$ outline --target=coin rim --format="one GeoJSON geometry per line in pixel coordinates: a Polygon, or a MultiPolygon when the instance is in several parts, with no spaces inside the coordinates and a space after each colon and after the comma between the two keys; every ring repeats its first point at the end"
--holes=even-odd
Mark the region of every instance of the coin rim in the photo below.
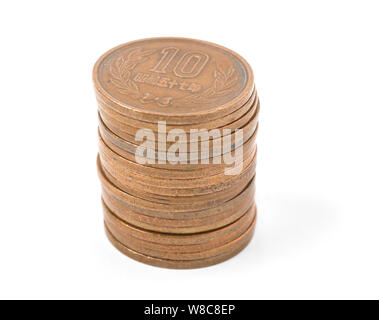
{"type": "Polygon", "coordinates": [[[247,230],[245,234],[240,237],[239,241],[241,241],[241,246],[234,250],[218,256],[204,259],[188,261],[177,261],[153,258],[142,254],[130,249],[117,240],[105,226],[106,235],[113,246],[119,251],[130,258],[141,263],[147,264],[153,266],[162,268],[175,269],[192,269],[208,267],[214,265],[224,262],[230,259],[238,254],[247,247],[250,243],[255,233],[256,226],[257,220],[257,216],[255,222],[255,223],[251,225],[251,228],[247,230]]]}
{"type": "Polygon", "coordinates": [[[238,105],[237,109],[244,104],[249,99],[253,92],[254,88],[254,76],[252,68],[244,58],[235,52],[223,46],[211,42],[189,38],[181,37],[155,37],[151,38],[147,38],[131,41],[120,45],[105,52],[97,61],[94,66],[92,76],[96,90],[105,98],[119,106],[133,113],[141,115],[156,116],[160,117],[163,116],[168,118],[173,117],[181,117],[185,118],[198,117],[201,115],[214,114],[222,110],[227,109],[231,106],[238,105]],[[244,67],[247,75],[246,86],[241,91],[239,95],[231,100],[223,104],[215,106],[205,112],[200,111],[187,113],[174,113],[170,114],[166,113],[149,110],[145,110],[140,107],[120,101],[113,96],[104,89],[101,84],[98,76],[99,74],[99,69],[105,58],[112,54],[121,48],[148,41],[158,41],[156,40],[165,41],[163,40],[170,41],[177,40],[182,41],[195,42],[215,48],[223,50],[227,53],[233,55],[238,60],[239,60],[244,67]]]}

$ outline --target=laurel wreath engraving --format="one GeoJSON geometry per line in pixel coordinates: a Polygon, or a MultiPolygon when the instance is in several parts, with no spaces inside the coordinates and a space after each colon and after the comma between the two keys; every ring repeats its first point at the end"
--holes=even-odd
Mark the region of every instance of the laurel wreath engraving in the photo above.
{"type": "Polygon", "coordinates": [[[124,56],[120,56],[110,68],[110,72],[112,76],[111,81],[117,88],[120,93],[130,96],[133,98],[138,99],[142,97],[140,90],[138,86],[132,79],[132,73],[136,66],[147,61],[149,56],[153,54],[156,50],[143,50],[142,48],[138,48],[133,50],[128,54],[126,58],[124,56]]]}
{"type": "Polygon", "coordinates": [[[234,67],[229,67],[227,71],[220,67],[218,67],[214,72],[214,81],[212,86],[199,94],[193,94],[183,98],[179,101],[183,104],[194,103],[210,103],[224,96],[233,91],[238,82],[238,76],[235,71],[234,67]]]}
{"type": "Polygon", "coordinates": [[[155,103],[158,105],[163,107],[171,105],[175,102],[183,105],[190,104],[205,104],[210,103],[224,96],[233,91],[233,90],[238,83],[238,76],[233,66],[225,69],[218,66],[214,72],[214,80],[211,86],[202,92],[200,93],[195,93],[179,99],[175,99],[172,97],[157,97],[152,93],[146,92],[142,92],[137,84],[133,79],[133,72],[137,65],[141,64],[147,61],[151,55],[155,53],[155,50],[145,50],[142,48],[136,48],[128,53],[126,56],[119,56],[110,67],[111,82],[117,89],[120,93],[126,95],[143,103],[155,103]]]}

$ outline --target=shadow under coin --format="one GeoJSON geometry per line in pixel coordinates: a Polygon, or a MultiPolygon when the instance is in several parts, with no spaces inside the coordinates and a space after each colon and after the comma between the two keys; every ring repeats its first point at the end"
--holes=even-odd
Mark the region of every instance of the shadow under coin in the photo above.
{"type": "Polygon", "coordinates": [[[274,260],[283,256],[294,255],[298,255],[305,251],[310,251],[317,246],[320,241],[325,241],[338,226],[338,209],[334,204],[329,201],[306,195],[282,194],[272,194],[261,197],[258,201],[258,217],[257,231],[250,253],[257,263],[264,263],[268,260],[274,260]]]}

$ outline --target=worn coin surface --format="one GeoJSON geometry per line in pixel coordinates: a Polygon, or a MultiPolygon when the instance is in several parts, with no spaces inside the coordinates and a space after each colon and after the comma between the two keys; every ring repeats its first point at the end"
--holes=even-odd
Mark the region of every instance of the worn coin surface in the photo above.
{"type": "MultiPolygon", "coordinates": [[[[235,149],[247,142],[254,134],[258,127],[258,120],[259,105],[258,109],[243,127],[237,129],[242,130],[242,134],[238,134],[236,130],[232,130],[226,127],[221,130],[216,130],[220,137],[215,139],[204,139],[204,143],[200,138],[186,138],[185,142],[181,143],[176,140],[172,142],[168,141],[166,134],[164,138],[159,139],[156,135],[147,141],[152,141],[152,148],[148,148],[156,154],[159,150],[165,152],[168,158],[177,156],[177,152],[180,145],[184,146],[184,151],[180,148],[181,152],[187,154],[188,159],[189,157],[196,155],[199,160],[223,154],[235,149]],[[159,141],[166,141],[162,148],[159,144],[159,141]],[[231,134],[224,134],[224,130],[230,130],[231,134]],[[230,143],[230,147],[226,148],[224,147],[225,143],[230,143]],[[175,147],[175,151],[170,151],[171,146],[175,147]],[[194,152],[192,149],[196,144],[197,146],[194,152]],[[191,144],[196,141],[198,143],[191,144]]],[[[136,154],[139,147],[138,142],[135,141],[135,137],[129,136],[128,137],[116,128],[110,128],[104,123],[102,118],[99,118],[99,125],[101,132],[110,132],[117,140],[121,140],[120,146],[126,151],[130,153],[136,154]]],[[[145,158],[151,158],[147,154],[145,158]]]]}
{"type": "Polygon", "coordinates": [[[112,225],[119,230],[119,232],[131,235],[135,238],[157,244],[166,245],[173,247],[180,247],[187,246],[191,247],[200,246],[205,246],[221,238],[225,238],[228,234],[233,233],[248,221],[255,217],[256,211],[256,206],[254,205],[241,217],[234,222],[222,228],[208,232],[205,232],[193,234],[174,234],[154,232],[142,229],[127,223],[126,221],[122,220],[113,213],[109,209],[103,201],[104,218],[107,225],[112,225]]]}
{"type": "Polygon", "coordinates": [[[140,262],[154,266],[165,268],[180,269],[189,269],[206,267],[220,263],[229,259],[236,255],[248,245],[252,238],[255,230],[256,219],[250,226],[246,232],[237,239],[233,241],[221,251],[218,255],[196,260],[172,260],[152,257],[138,252],[129,248],[115,238],[106,226],[105,229],[106,233],[112,244],[120,251],[129,257],[140,262]]]}
{"type": "Polygon", "coordinates": [[[189,246],[177,246],[174,248],[166,245],[164,246],[137,239],[127,234],[121,232],[107,224],[106,225],[116,239],[128,247],[143,254],[157,258],[176,260],[197,260],[219,255],[228,250],[232,250],[232,248],[239,245],[234,241],[243,235],[252,223],[252,220],[243,225],[242,227],[234,232],[229,234],[224,238],[219,238],[218,241],[214,241],[210,246],[197,246],[197,248],[189,246]]]}
{"type": "MultiPolygon", "coordinates": [[[[139,229],[129,225],[110,213],[108,209],[104,208],[104,213],[105,223],[107,227],[118,240],[129,247],[135,250],[148,255],[156,256],[156,254],[163,254],[168,253],[173,254],[169,259],[177,259],[177,255],[182,257],[180,259],[188,260],[181,254],[203,252],[217,248],[234,240],[243,234],[251,224],[255,218],[256,210],[255,206],[247,210],[246,214],[235,222],[218,230],[217,236],[215,238],[215,231],[208,232],[184,236],[183,235],[178,239],[178,243],[174,244],[162,243],[156,241],[162,239],[154,239],[156,233],[139,229]],[[189,241],[190,238],[195,243],[185,243],[185,240],[189,241]],[[202,236],[202,241],[197,243],[199,236],[202,236]],[[208,239],[204,241],[206,235],[208,239]]],[[[166,241],[171,239],[166,237],[166,241]]],[[[167,255],[163,258],[169,258],[167,255]]]]}
{"type": "Polygon", "coordinates": [[[167,148],[174,143],[179,144],[187,144],[198,141],[199,138],[191,132],[195,131],[200,132],[206,130],[210,132],[217,129],[220,134],[220,137],[209,136],[207,140],[216,140],[228,135],[233,134],[239,129],[249,130],[248,124],[253,118],[257,123],[259,112],[259,100],[257,100],[255,104],[251,105],[250,109],[240,118],[233,122],[220,127],[207,128],[209,125],[199,128],[192,128],[188,133],[179,127],[172,129],[168,128],[166,125],[163,127],[164,131],[163,135],[157,132],[162,125],[163,124],[157,124],[154,130],[141,126],[140,128],[135,128],[120,122],[118,120],[112,119],[106,112],[99,112],[99,116],[101,120],[107,128],[124,140],[134,144],[136,143],[136,136],[142,129],[146,131],[146,140],[151,141],[167,141],[167,148]],[[174,140],[170,136],[170,132],[175,132],[174,140]]]}
{"type": "Polygon", "coordinates": [[[233,211],[233,208],[237,207],[255,194],[255,181],[253,177],[242,192],[232,198],[220,203],[213,201],[208,201],[197,203],[163,203],[153,202],[127,193],[109,184],[103,184],[103,193],[115,197],[123,207],[132,209],[136,212],[149,216],[170,219],[191,219],[194,217],[207,217],[219,214],[228,211],[233,211]]]}
{"type": "MultiPolygon", "coordinates": [[[[206,167],[202,164],[207,164],[207,168],[210,164],[219,162],[224,158],[230,155],[234,158],[234,154],[238,151],[238,155],[242,148],[245,157],[247,152],[250,152],[251,148],[255,143],[259,126],[259,124],[255,118],[249,125],[250,127],[249,131],[245,134],[242,140],[238,139],[236,140],[234,135],[224,136],[225,140],[218,145],[216,144],[217,149],[213,149],[213,141],[208,142],[203,151],[202,142],[199,142],[198,147],[198,152],[183,153],[179,158],[177,163],[173,166],[169,158],[178,155],[168,151],[165,157],[166,161],[162,164],[159,163],[159,155],[157,150],[148,149],[152,151],[152,156],[144,151],[143,159],[147,167],[165,168],[179,170],[191,170],[206,167]],[[192,157],[196,157],[196,161],[194,165],[191,162],[192,157]],[[231,145],[224,148],[225,143],[229,143],[230,140],[231,145]],[[185,157],[187,161],[181,161],[183,156],[185,157]]],[[[100,143],[103,143],[117,154],[130,161],[137,162],[136,154],[138,149],[138,146],[121,138],[108,129],[100,118],[99,125],[99,133],[100,143]]]]}
{"type": "Polygon", "coordinates": [[[255,167],[253,167],[247,171],[241,179],[238,179],[238,183],[236,183],[223,190],[200,195],[195,194],[186,196],[165,195],[159,194],[161,189],[145,188],[140,184],[132,183],[125,185],[121,183],[103,168],[104,176],[115,186],[126,193],[138,198],[141,198],[156,203],[169,204],[173,205],[178,204],[190,204],[194,207],[204,209],[210,206],[216,206],[229,200],[232,199],[243,191],[251,180],[255,175],[255,167]]]}
{"type": "MultiPolygon", "coordinates": [[[[221,163],[213,163],[209,162],[208,167],[201,170],[187,170],[187,171],[172,169],[163,169],[155,168],[136,163],[135,161],[131,161],[119,155],[106,145],[100,137],[99,142],[100,157],[104,167],[109,168],[110,165],[113,170],[119,174],[115,175],[116,177],[125,173],[127,177],[131,177],[134,174],[145,176],[147,180],[149,177],[176,180],[185,180],[197,178],[210,179],[210,176],[226,172],[227,170],[231,170],[232,168],[244,163],[249,163],[251,158],[255,153],[255,146],[254,144],[245,157],[242,149],[241,151],[241,155],[234,158],[232,163],[223,163],[223,158],[219,159],[221,163]]],[[[173,168],[175,168],[174,164],[173,168]]]]}
{"type": "Polygon", "coordinates": [[[257,151],[256,140],[259,124],[260,102],[254,82],[254,75],[248,63],[236,53],[219,45],[199,40],[169,37],[144,39],[126,43],[108,51],[96,63],[92,73],[98,107],[99,125],[99,153],[97,161],[98,174],[101,181],[105,231],[112,244],[126,255],[138,261],[160,267],[182,269],[206,267],[229,259],[245,248],[253,236],[257,218],[257,210],[255,202],[257,151]]]}
{"type": "Polygon", "coordinates": [[[185,235],[213,231],[222,228],[240,219],[254,203],[254,196],[253,196],[240,206],[233,210],[229,210],[223,213],[209,217],[180,220],[181,219],[166,219],[157,217],[147,216],[143,214],[134,212],[130,207],[120,206],[115,198],[104,193],[103,196],[103,200],[107,207],[118,217],[129,224],[134,225],[139,228],[154,232],[173,234],[180,234],[185,235]]]}
{"type": "Polygon", "coordinates": [[[206,195],[232,188],[239,184],[246,182],[246,179],[250,179],[255,175],[256,165],[256,153],[250,156],[243,164],[243,171],[238,175],[227,176],[224,172],[218,175],[210,176],[210,179],[202,178],[189,179],[185,180],[152,178],[149,179],[145,176],[135,174],[129,171],[129,177],[127,169],[125,173],[113,169],[113,166],[108,166],[98,158],[98,169],[100,178],[103,184],[108,185],[111,181],[113,185],[119,186],[122,188],[135,187],[137,190],[142,189],[150,193],[165,196],[185,197],[190,196],[206,195]],[[110,180],[106,177],[109,176],[110,180]]]}
{"type": "MultiPolygon", "coordinates": [[[[241,127],[241,122],[249,116],[252,116],[256,109],[259,101],[255,90],[253,94],[247,102],[246,104],[234,112],[218,119],[204,123],[196,123],[188,125],[174,125],[166,124],[167,131],[178,129],[182,130],[187,134],[191,132],[191,130],[212,129],[226,127],[226,126],[235,129],[241,127]]],[[[142,128],[151,130],[156,133],[158,132],[158,123],[149,123],[140,121],[121,115],[112,109],[101,103],[99,103],[99,112],[106,125],[110,127],[115,126],[127,134],[135,136],[136,132],[142,128]]]]}
{"type": "Polygon", "coordinates": [[[98,100],[105,103],[116,111],[131,118],[147,122],[166,121],[170,124],[187,124],[207,122],[224,116],[237,110],[247,102],[254,90],[254,79],[252,70],[244,59],[229,49],[204,41],[180,38],[153,38],[130,42],[112,49],[103,55],[96,63],[93,72],[93,79],[98,100]]]}
{"type": "MultiPolygon", "coordinates": [[[[150,157],[146,156],[147,160],[155,160],[150,163],[146,162],[143,166],[147,167],[172,170],[174,175],[176,171],[188,171],[205,170],[203,176],[218,174],[230,165],[221,160],[224,159],[235,159],[241,152],[243,155],[243,159],[247,159],[251,152],[255,153],[256,146],[257,128],[254,133],[243,145],[216,157],[211,154],[211,157],[202,159],[199,157],[198,163],[191,164],[190,162],[173,164],[169,163],[159,163],[156,158],[151,159],[150,157]],[[211,165],[216,163],[222,163],[215,166],[211,165]],[[202,163],[202,160],[207,161],[202,163]]],[[[127,151],[126,142],[100,123],[98,132],[100,143],[102,142],[115,153],[129,161],[136,162],[136,156],[134,153],[127,151]]]]}
{"type": "Polygon", "coordinates": [[[140,205],[130,203],[130,197],[118,189],[110,186],[103,185],[103,201],[112,212],[121,219],[130,224],[146,230],[168,233],[188,234],[213,230],[223,227],[237,220],[251,207],[254,202],[255,186],[253,181],[252,185],[248,188],[232,201],[227,202],[224,206],[217,207],[205,210],[186,212],[174,212],[154,210],[147,208],[145,202],[145,208],[140,205]]]}

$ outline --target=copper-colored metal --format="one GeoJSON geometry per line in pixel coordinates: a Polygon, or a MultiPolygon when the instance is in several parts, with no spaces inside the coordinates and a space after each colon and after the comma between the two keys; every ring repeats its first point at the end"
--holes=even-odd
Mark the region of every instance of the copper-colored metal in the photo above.
{"type": "MultiPolygon", "coordinates": [[[[258,121],[259,107],[258,103],[258,111],[255,107],[252,113],[249,112],[246,116],[235,122],[224,127],[216,128],[221,137],[215,139],[211,138],[204,141],[212,141],[209,146],[209,152],[211,156],[216,151],[222,154],[222,149],[217,149],[214,144],[219,143],[221,148],[225,137],[231,136],[230,139],[234,142],[235,148],[246,142],[252,135],[255,131],[258,121]],[[244,139],[237,139],[236,134],[236,129],[243,130],[244,139]],[[223,134],[226,130],[230,130],[231,134],[223,134]]],[[[166,142],[166,147],[164,151],[168,151],[170,147],[174,144],[177,146],[181,146],[185,145],[187,153],[192,153],[191,144],[198,144],[200,147],[200,142],[198,137],[191,137],[191,133],[176,135],[176,141],[167,141],[167,135],[161,137],[158,133],[154,132],[154,140],[147,139],[155,144],[155,150],[158,150],[158,142],[166,142]]],[[[109,121],[99,114],[101,120],[109,130],[128,143],[128,150],[134,150],[139,146],[135,139],[136,136],[125,132],[122,124],[109,121]]]]}
{"type": "Polygon", "coordinates": [[[215,44],[197,40],[178,38],[155,38],[130,42],[112,49],[103,55],[97,62],[94,68],[93,75],[97,98],[118,112],[128,117],[147,122],[166,121],[170,124],[187,124],[207,122],[224,116],[237,110],[248,101],[253,92],[253,73],[247,62],[237,54],[228,49],[215,44]]]}
{"type": "Polygon", "coordinates": [[[236,255],[246,247],[251,240],[255,230],[256,220],[255,220],[244,234],[237,239],[220,249],[218,255],[195,260],[171,260],[151,257],[140,253],[129,248],[116,239],[107,228],[105,228],[108,238],[115,247],[123,253],[133,259],[146,264],[159,267],[175,269],[187,269],[200,268],[209,266],[220,263],[229,259],[236,255]]]}
{"type": "MultiPolygon", "coordinates": [[[[130,226],[110,213],[107,209],[104,210],[105,216],[105,223],[107,227],[118,240],[128,247],[141,253],[156,257],[165,258],[176,260],[183,260],[192,259],[190,260],[201,258],[200,256],[193,256],[193,254],[201,255],[205,252],[209,252],[226,244],[236,239],[242,235],[252,223],[255,217],[255,207],[251,207],[244,216],[240,218],[237,222],[220,229],[224,234],[220,236],[221,232],[219,232],[219,236],[205,242],[193,244],[162,244],[151,240],[151,234],[155,234],[145,230],[139,232],[138,228],[130,226]],[[140,234],[144,235],[141,240],[140,234]],[[191,256],[186,256],[186,254],[191,254],[191,256]],[[137,236],[133,235],[137,233],[137,236]]],[[[195,238],[198,236],[196,235],[181,236],[181,238],[191,237],[195,238]]],[[[214,232],[207,232],[204,234],[211,234],[214,232]]]]}
{"type": "MultiPolygon", "coordinates": [[[[178,125],[166,125],[167,133],[171,130],[180,128],[182,130],[188,134],[195,129],[201,130],[202,129],[206,129],[211,130],[216,128],[222,130],[223,128],[227,128],[233,130],[241,128],[252,118],[255,113],[259,100],[256,95],[256,89],[253,94],[245,105],[232,114],[226,116],[207,123],[194,124],[190,125],[182,125],[178,128],[178,125]]],[[[115,127],[117,131],[121,132],[120,137],[123,137],[124,133],[127,141],[134,142],[134,138],[138,130],[142,128],[151,130],[155,133],[157,133],[157,123],[151,123],[141,122],[121,115],[112,109],[102,104],[99,104],[99,112],[103,121],[104,121],[105,125],[111,129],[115,127]],[[133,136],[133,139],[129,138],[133,136]]],[[[191,141],[190,140],[187,136],[187,141],[191,141]]]]}
{"type": "Polygon", "coordinates": [[[237,245],[234,241],[244,234],[252,223],[253,219],[252,219],[234,233],[229,234],[226,238],[219,238],[218,241],[214,241],[207,249],[206,246],[201,246],[197,248],[188,246],[179,246],[173,247],[154,244],[143,240],[139,240],[124,233],[118,232],[118,229],[113,229],[106,223],[108,230],[112,232],[113,236],[119,241],[131,249],[146,255],[157,258],[175,260],[195,260],[202,259],[222,254],[226,250],[230,250],[237,245]]]}
{"type": "Polygon", "coordinates": [[[206,246],[221,238],[225,238],[230,234],[241,228],[246,222],[255,217],[256,209],[255,207],[249,208],[245,214],[234,222],[224,227],[212,231],[193,234],[174,234],[153,232],[136,227],[122,220],[113,213],[109,209],[103,201],[104,218],[107,225],[111,225],[115,228],[119,230],[119,232],[127,234],[137,239],[161,245],[173,247],[185,247],[206,246]],[[251,213],[253,210],[253,216],[251,213]]]}
{"type": "Polygon", "coordinates": [[[129,194],[115,187],[102,175],[103,189],[103,193],[116,197],[124,206],[130,208],[139,213],[154,217],[160,217],[170,219],[184,219],[196,217],[207,217],[221,213],[239,206],[244,201],[254,194],[255,186],[254,179],[251,180],[243,191],[232,199],[220,204],[215,205],[214,201],[207,201],[203,203],[173,203],[169,204],[153,202],[129,194]]]}
{"type": "MultiPolygon", "coordinates": [[[[138,201],[138,204],[132,202],[137,198],[129,195],[110,184],[100,171],[99,173],[102,180],[104,201],[111,211],[123,220],[131,224],[147,230],[169,233],[177,233],[186,234],[214,230],[229,224],[240,218],[252,204],[254,200],[255,187],[254,182],[242,193],[237,197],[221,206],[201,211],[164,211],[157,210],[157,205],[147,202],[138,201]]],[[[166,208],[170,209],[171,205],[166,208]]]]}
{"type": "Polygon", "coordinates": [[[245,202],[233,210],[229,210],[223,213],[209,217],[192,219],[174,219],[156,218],[139,213],[137,213],[130,208],[119,204],[115,198],[103,192],[103,200],[107,206],[113,212],[121,219],[132,225],[139,227],[139,228],[155,232],[178,234],[191,234],[212,231],[226,226],[238,220],[254,203],[254,197],[253,195],[245,202]]]}
{"type": "Polygon", "coordinates": [[[257,149],[256,141],[260,103],[255,86],[253,73],[247,62],[233,51],[209,42],[180,38],[153,38],[130,42],[108,51],[97,62],[93,70],[93,78],[99,113],[99,154],[97,162],[98,172],[102,187],[102,199],[106,234],[116,248],[135,260],[155,266],[179,269],[206,267],[229,259],[246,247],[254,233],[256,222],[255,184],[257,149]],[[146,160],[135,156],[140,144],[135,138],[140,129],[149,130],[146,160]],[[213,130],[218,129],[221,135],[214,131],[205,137],[205,144],[192,130],[213,130]],[[174,129],[177,142],[168,141],[167,133],[174,129]],[[166,134],[159,135],[158,125],[165,125],[166,134]],[[162,152],[158,160],[158,151],[166,152],[167,162],[162,162],[162,152]],[[173,159],[179,160],[176,150],[180,147],[180,163],[169,163],[173,159]],[[231,139],[231,148],[225,148],[226,139],[231,139]],[[243,130],[242,138],[237,132],[238,128],[243,130]],[[192,148],[195,141],[199,151],[192,148]],[[198,161],[194,162],[195,154],[198,161]]]}
{"type": "MultiPolygon", "coordinates": [[[[100,137],[99,142],[100,155],[104,167],[111,171],[113,170],[120,173],[120,174],[125,173],[128,179],[132,175],[138,175],[145,176],[145,178],[156,178],[161,179],[161,178],[173,180],[186,180],[206,177],[208,181],[211,176],[223,173],[226,179],[225,173],[238,165],[243,163],[248,164],[255,153],[255,145],[249,150],[251,154],[247,153],[246,158],[242,157],[244,156],[235,158],[235,162],[233,166],[223,163],[223,165],[210,163],[215,159],[210,159],[208,167],[209,168],[198,170],[187,171],[170,169],[159,169],[139,164],[124,158],[111,150],[104,142],[100,137]]],[[[175,181],[175,187],[181,186],[180,181],[177,185],[175,181]]],[[[144,177],[140,178],[144,180],[144,177]]]]}
{"type": "Polygon", "coordinates": [[[256,167],[256,153],[250,156],[243,164],[244,168],[240,175],[236,175],[228,176],[223,173],[217,175],[211,176],[209,180],[202,178],[184,180],[162,179],[153,178],[149,179],[145,176],[139,175],[129,172],[130,177],[127,176],[127,170],[125,173],[114,170],[112,166],[107,166],[106,162],[101,163],[100,157],[98,161],[98,167],[100,171],[100,178],[106,177],[108,174],[114,182],[122,188],[137,188],[137,190],[142,189],[150,193],[165,196],[171,196],[180,197],[204,195],[222,191],[234,187],[238,184],[242,184],[250,179],[254,176],[256,167]]]}
{"type": "MultiPolygon", "coordinates": [[[[128,143],[113,133],[104,125],[100,118],[99,129],[99,139],[110,149],[117,154],[126,159],[133,162],[136,162],[136,157],[134,153],[127,151],[128,147],[128,143]]],[[[210,173],[212,175],[219,173],[224,170],[227,165],[221,161],[221,164],[214,167],[210,168],[209,163],[210,164],[215,163],[215,159],[213,156],[208,159],[209,164],[201,163],[201,157],[199,157],[199,163],[193,164],[188,163],[184,164],[179,163],[174,165],[169,163],[162,164],[156,163],[151,164],[147,163],[143,166],[155,168],[174,170],[174,172],[178,170],[201,170],[205,169],[215,173],[214,174],[210,173]]],[[[255,144],[258,128],[257,128],[252,136],[241,146],[234,149],[230,152],[225,153],[221,156],[235,158],[237,152],[240,152],[240,149],[243,148],[243,160],[255,149],[255,144]]],[[[209,176],[205,172],[203,176],[209,176]]]]}
{"type": "MultiPolygon", "coordinates": [[[[256,130],[258,123],[258,119],[259,105],[258,103],[258,108],[253,115],[246,124],[242,127],[237,129],[243,130],[243,135],[242,139],[236,139],[236,132],[232,131],[231,137],[230,137],[233,144],[233,149],[238,147],[242,145],[251,138],[256,130]]],[[[107,127],[110,132],[111,130],[114,134],[123,139],[123,143],[125,150],[131,153],[135,154],[137,149],[139,145],[134,141],[135,137],[126,134],[117,128],[111,125],[111,127],[107,126],[103,121],[103,119],[99,120],[101,126],[107,127]]],[[[208,152],[209,150],[209,156],[203,157],[199,155],[199,159],[207,158],[215,153],[223,155],[225,152],[223,149],[223,140],[230,135],[224,135],[220,139],[210,140],[205,141],[213,141],[213,143],[209,143],[208,152]],[[218,148],[216,142],[220,142],[220,146],[218,148]]],[[[189,154],[193,153],[191,149],[191,141],[189,135],[187,141],[184,145],[186,145],[187,153],[189,154]]],[[[155,142],[155,150],[158,151],[158,142],[163,140],[156,135],[155,136],[155,140],[149,140],[155,142]]],[[[169,153],[169,149],[175,142],[170,142],[166,141],[166,147],[163,151],[169,153]]],[[[227,126],[221,130],[228,129],[228,126],[227,126]]],[[[197,141],[198,145],[200,145],[200,141],[197,141]]],[[[179,143],[179,145],[183,145],[183,143],[179,143]]],[[[220,131],[222,136],[223,131],[220,131]]]]}
{"type": "Polygon", "coordinates": [[[217,206],[235,197],[243,191],[255,175],[255,166],[253,167],[239,180],[240,182],[223,190],[206,194],[198,195],[179,196],[171,195],[173,196],[158,194],[162,191],[160,189],[146,188],[142,185],[137,183],[125,185],[122,184],[103,168],[103,174],[111,183],[119,189],[132,196],[150,201],[150,202],[166,204],[168,205],[183,204],[191,205],[192,208],[203,209],[212,206],[217,206]],[[153,192],[148,192],[152,190],[153,192]]]}

